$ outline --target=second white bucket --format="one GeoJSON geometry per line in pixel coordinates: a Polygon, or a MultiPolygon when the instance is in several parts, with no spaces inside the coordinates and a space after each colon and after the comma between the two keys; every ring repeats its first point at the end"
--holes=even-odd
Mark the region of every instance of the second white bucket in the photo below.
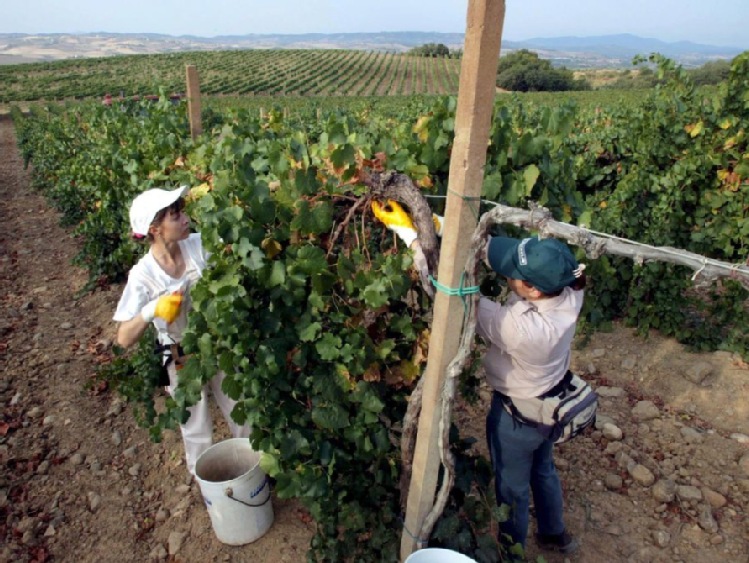
{"type": "Polygon", "coordinates": [[[405,563],[477,563],[474,559],[460,553],[451,550],[439,548],[425,548],[412,553],[405,561],[405,563]]]}
{"type": "Polygon", "coordinates": [[[202,453],[196,463],[195,472],[210,518],[214,532],[221,542],[230,545],[242,545],[253,542],[265,534],[271,526],[274,518],[269,481],[266,474],[259,466],[260,454],[252,449],[248,438],[233,438],[215,444],[202,453]]]}

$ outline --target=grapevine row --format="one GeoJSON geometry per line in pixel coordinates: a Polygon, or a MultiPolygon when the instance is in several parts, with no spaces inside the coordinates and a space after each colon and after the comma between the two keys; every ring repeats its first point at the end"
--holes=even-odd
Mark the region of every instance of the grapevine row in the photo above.
{"type": "Polygon", "coordinates": [[[359,95],[366,92],[373,93],[384,82],[391,85],[380,94],[440,94],[455,93],[455,86],[446,87],[445,76],[455,72],[461,62],[456,59],[440,59],[357,51],[331,50],[248,50],[123,56],[110,58],[69,60],[46,63],[0,66],[0,102],[100,98],[108,93],[115,97],[121,94],[127,97],[157,94],[160,87],[174,93],[184,90],[184,65],[189,64],[197,65],[201,78],[201,89],[204,94],[305,95],[359,95]]]}

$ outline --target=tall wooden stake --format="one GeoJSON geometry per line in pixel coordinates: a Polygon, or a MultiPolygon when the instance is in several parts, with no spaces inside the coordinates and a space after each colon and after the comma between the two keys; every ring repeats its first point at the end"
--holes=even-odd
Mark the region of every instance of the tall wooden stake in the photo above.
{"type": "Polygon", "coordinates": [[[199,80],[197,70],[194,65],[186,65],[186,76],[188,104],[188,112],[190,124],[191,139],[195,140],[203,131],[202,127],[201,108],[201,97],[199,80]]]}
{"type": "MultiPolygon", "coordinates": [[[[448,193],[445,216],[445,232],[442,238],[438,276],[439,283],[455,288],[459,286],[472,234],[478,222],[478,201],[481,191],[495,90],[496,76],[505,11],[505,0],[469,0],[464,52],[462,61],[455,126],[455,137],[450,163],[448,193]]],[[[401,544],[401,557],[404,561],[414,550],[423,547],[415,538],[419,536],[422,525],[434,502],[440,459],[438,442],[441,396],[447,366],[459,349],[464,310],[461,298],[437,292],[434,307],[433,325],[429,345],[429,355],[424,377],[423,399],[408,497],[405,524],[401,544]]]]}

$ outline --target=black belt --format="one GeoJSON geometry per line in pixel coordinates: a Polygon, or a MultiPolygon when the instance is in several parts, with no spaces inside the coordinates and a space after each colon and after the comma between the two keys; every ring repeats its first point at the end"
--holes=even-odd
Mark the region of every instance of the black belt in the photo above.
{"type": "Polygon", "coordinates": [[[168,366],[173,361],[178,364],[182,364],[186,358],[184,350],[180,344],[157,344],[155,351],[156,354],[162,354],[166,359],[164,363],[164,367],[168,366]]]}
{"type": "MultiPolygon", "coordinates": [[[[557,396],[563,393],[572,380],[573,374],[569,369],[565,374],[562,379],[546,392],[541,395],[537,396],[538,399],[544,399],[557,396]]],[[[494,389],[494,393],[498,394],[502,399],[508,399],[508,396],[494,389]]]]}

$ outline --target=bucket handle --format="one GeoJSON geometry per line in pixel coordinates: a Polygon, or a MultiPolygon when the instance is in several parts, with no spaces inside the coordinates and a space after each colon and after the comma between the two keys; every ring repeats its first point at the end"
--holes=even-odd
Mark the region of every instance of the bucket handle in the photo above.
{"type": "MultiPolygon", "coordinates": [[[[233,490],[231,487],[227,487],[224,492],[227,497],[246,506],[255,508],[260,507],[264,505],[270,500],[271,496],[270,489],[266,498],[264,501],[258,504],[252,504],[241,500],[233,496],[233,490]]],[[[269,483],[269,479],[267,476],[262,485],[255,495],[256,497],[269,483]]]]}

